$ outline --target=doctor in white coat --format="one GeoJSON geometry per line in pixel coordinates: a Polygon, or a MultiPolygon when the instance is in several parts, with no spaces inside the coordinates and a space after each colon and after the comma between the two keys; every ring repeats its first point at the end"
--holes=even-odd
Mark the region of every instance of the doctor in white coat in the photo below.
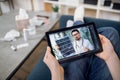
{"type": "Polygon", "coordinates": [[[79,30],[75,29],[73,30],[72,30],[71,34],[74,38],[73,45],[76,52],[76,54],[85,52],[91,50],[95,49],[94,48],[93,46],[88,39],[85,39],[81,37],[79,30]]]}

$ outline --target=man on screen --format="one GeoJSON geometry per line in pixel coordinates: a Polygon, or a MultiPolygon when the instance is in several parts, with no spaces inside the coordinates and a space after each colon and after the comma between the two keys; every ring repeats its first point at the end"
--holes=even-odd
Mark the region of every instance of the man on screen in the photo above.
{"type": "Polygon", "coordinates": [[[85,52],[91,50],[95,49],[94,48],[92,44],[91,45],[90,41],[81,37],[79,30],[75,29],[73,30],[72,30],[71,34],[74,38],[74,40],[73,45],[75,50],[77,54],[80,53],[85,52]]]}

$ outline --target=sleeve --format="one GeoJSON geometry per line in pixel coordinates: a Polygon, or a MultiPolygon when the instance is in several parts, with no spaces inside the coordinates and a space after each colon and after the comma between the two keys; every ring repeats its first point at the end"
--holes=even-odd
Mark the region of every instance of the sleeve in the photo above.
{"type": "Polygon", "coordinates": [[[92,44],[91,44],[89,40],[85,39],[84,46],[85,47],[89,49],[89,50],[93,50],[94,48],[92,44]]]}

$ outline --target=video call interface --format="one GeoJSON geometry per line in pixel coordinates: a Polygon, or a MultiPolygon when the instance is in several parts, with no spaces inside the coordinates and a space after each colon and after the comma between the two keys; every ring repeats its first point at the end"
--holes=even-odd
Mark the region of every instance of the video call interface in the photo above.
{"type": "Polygon", "coordinates": [[[89,27],[80,27],[78,28],[71,29],[69,30],[61,31],[53,33],[50,34],[49,37],[53,53],[55,56],[57,60],[62,59],[66,57],[68,57],[84,53],[85,52],[92,50],[94,50],[94,44],[92,39],[91,34],[89,27]]]}

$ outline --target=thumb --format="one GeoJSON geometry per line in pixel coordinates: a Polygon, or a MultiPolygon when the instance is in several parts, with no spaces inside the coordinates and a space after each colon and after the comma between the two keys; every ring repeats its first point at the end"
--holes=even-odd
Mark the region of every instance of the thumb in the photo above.
{"type": "Polygon", "coordinates": [[[48,46],[47,45],[47,49],[46,53],[50,53],[51,52],[51,48],[48,46]]]}

